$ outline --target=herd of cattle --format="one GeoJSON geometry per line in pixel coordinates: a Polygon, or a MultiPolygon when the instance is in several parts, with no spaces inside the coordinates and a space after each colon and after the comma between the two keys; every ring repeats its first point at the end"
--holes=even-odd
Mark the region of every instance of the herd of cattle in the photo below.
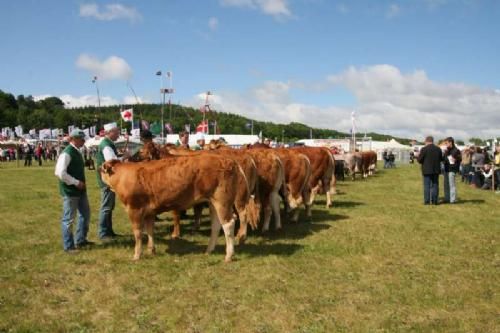
{"type": "Polygon", "coordinates": [[[180,237],[180,213],[193,206],[195,214],[195,227],[199,225],[203,206],[208,202],[211,221],[211,233],[207,253],[214,250],[221,226],[224,232],[226,243],[226,262],[231,261],[234,251],[234,235],[235,221],[239,218],[240,226],[236,237],[241,244],[246,238],[248,224],[253,230],[261,226],[263,232],[269,230],[270,221],[273,214],[276,229],[281,229],[280,202],[284,201],[285,213],[291,213],[291,220],[296,222],[299,217],[299,206],[305,206],[306,216],[311,217],[311,206],[317,193],[326,194],[326,207],[332,206],[332,197],[336,192],[336,178],[344,176],[344,167],[354,181],[355,173],[362,173],[364,178],[375,171],[377,156],[375,152],[352,153],[334,157],[328,149],[315,147],[301,147],[272,149],[262,144],[249,145],[243,149],[234,149],[212,142],[209,150],[193,151],[169,145],[160,147],[153,143],[146,143],[133,162],[109,161],[103,164],[100,170],[102,178],[121,200],[130,219],[135,239],[135,249],[134,260],[139,260],[142,250],[142,230],[146,231],[148,238],[147,248],[154,255],[153,227],[157,214],[171,210],[174,218],[173,238],[180,237]],[[264,220],[260,224],[261,211],[264,220]]]}

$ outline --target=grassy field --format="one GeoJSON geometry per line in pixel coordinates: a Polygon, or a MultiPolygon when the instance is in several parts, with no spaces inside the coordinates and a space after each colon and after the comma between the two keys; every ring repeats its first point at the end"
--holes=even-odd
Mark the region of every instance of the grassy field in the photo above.
{"type": "MultiPolygon", "coordinates": [[[[236,247],[236,260],[229,264],[223,264],[224,242],[221,234],[215,254],[208,256],[204,254],[209,234],[208,218],[205,214],[202,231],[193,235],[188,230],[190,221],[183,221],[183,239],[170,240],[171,221],[158,222],[156,226],[157,255],[153,257],[145,254],[140,262],[132,263],[133,245],[130,224],[119,202],[115,211],[115,230],[124,236],[112,243],[98,244],[72,257],[62,252],[60,225],[61,205],[52,166],[25,168],[0,163],[0,332],[321,332],[500,332],[500,263],[499,259],[500,221],[498,216],[500,195],[458,186],[460,203],[452,205],[426,206],[422,205],[421,178],[417,166],[382,171],[367,181],[340,183],[333,209],[325,210],[322,196],[314,208],[312,222],[285,225],[284,230],[264,237],[252,232],[246,245],[236,247]]],[[[99,198],[94,172],[89,170],[87,175],[92,215],[89,240],[95,241],[99,198]]]]}

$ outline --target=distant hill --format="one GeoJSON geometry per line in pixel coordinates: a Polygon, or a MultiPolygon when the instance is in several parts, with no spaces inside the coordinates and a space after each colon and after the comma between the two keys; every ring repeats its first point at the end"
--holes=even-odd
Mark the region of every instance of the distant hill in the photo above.
{"type": "MultiPolygon", "coordinates": [[[[16,97],[0,90],[0,127],[13,127],[21,124],[25,130],[33,128],[61,128],[67,131],[67,126],[74,125],[84,128],[113,121],[120,122],[119,106],[107,106],[99,108],[92,106],[68,109],[64,107],[64,102],[56,97],[51,97],[38,101],[34,101],[33,97],[20,95],[16,97]]],[[[263,136],[281,141],[282,137],[288,142],[310,137],[311,127],[304,124],[294,122],[287,124],[279,124],[254,120],[253,125],[254,135],[262,132],[263,136]]],[[[206,112],[206,118],[210,125],[210,134],[216,129],[217,133],[250,134],[252,120],[248,118],[235,114],[214,111],[206,112]]],[[[173,104],[164,106],[164,123],[170,123],[175,133],[185,129],[188,124],[192,132],[203,119],[203,114],[196,108],[173,104]]],[[[161,122],[161,106],[157,104],[137,104],[133,105],[121,105],[124,109],[133,107],[136,121],[144,120],[150,123],[161,122]]],[[[350,134],[331,129],[322,129],[312,128],[313,138],[349,138],[350,134]]],[[[410,139],[400,138],[374,133],[367,133],[372,139],[385,141],[393,138],[404,144],[408,144],[410,139]]],[[[124,121],[123,126],[128,128],[132,126],[124,121]]]]}

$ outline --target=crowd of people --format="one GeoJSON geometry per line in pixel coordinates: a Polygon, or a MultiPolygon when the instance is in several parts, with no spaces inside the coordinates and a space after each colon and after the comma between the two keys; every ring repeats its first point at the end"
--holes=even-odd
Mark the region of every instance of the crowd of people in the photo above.
{"type": "Polygon", "coordinates": [[[500,168],[500,148],[498,146],[491,157],[487,150],[477,147],[470,146],[461,151],[456,147],[453,137],[446,138],[442,147],[435,145],[433,137],[430,136],[425,139],[425,145],[420,151],[417,160],[422,166],[422,171],[424,187],[424,204],[428,204],[437,205],[439,194],[439,176],[443,174],[444,192],[444,203],[457,203],[457,197],[456,176],[461,175],[461,181],[475,188],[486,190],[499,190],[500,168]]]}

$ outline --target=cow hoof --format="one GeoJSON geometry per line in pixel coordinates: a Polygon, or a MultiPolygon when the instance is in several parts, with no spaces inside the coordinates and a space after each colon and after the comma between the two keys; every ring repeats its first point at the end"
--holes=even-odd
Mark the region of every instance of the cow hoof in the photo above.
{"type": "Polygon", "coordinates": [[[171,237],[173,239],[180,239],[180,235],[174,234],[172,234],[171,237]]]}
{"type": "Polygon", "coordinates": [[[226,263],[230,263],[232,261],[232,257],[225,257],[224,262],[226,263]]]}
{"type": "Polygon", "coordinates": [[[239,237],[238,240],[238,244],[240,245],[244,245],[246,241],[246,237],[242,236],[243,237],[239,237]]]}
{"type": "Polygon", "coordinates": [[[134,256],[132,259],[132,261],[137,262],[135,261],[139,261],[140,257],[141,256],[134,256]]]}
{"type": "Polygon", "coordinates": [[[157,249],[153,248],[149,250],[150,255],[154,255],[152,256],[156,255],[156,250],[157,249]]]}

